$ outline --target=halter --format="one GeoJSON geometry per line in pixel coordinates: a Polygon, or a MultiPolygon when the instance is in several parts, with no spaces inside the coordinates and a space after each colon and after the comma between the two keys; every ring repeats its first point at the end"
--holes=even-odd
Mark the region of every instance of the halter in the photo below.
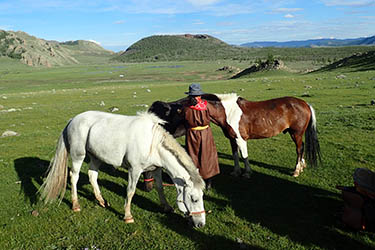
{"type": "MultiPolygon", "coordinates": [[[[204,214],[207,212],[204,210],[200,211],[195,211],[187,213],[184,214],[188,216],[194,217],[201,216],[199,215],[204,214]]],[[[178,202],[183,203],[187,211],[188,211],[188,210],[183,200],[176,200],[176,202],[178,202]]],[[[183,191],[185,194],[185,188],[184,186],[183,191]]]]}
{"type": "Polygon", "coordinates": [[[190,212],[189,216],[197,216],[203,214],[207,213],[206,212],[204,209],[203,211],[191,212],[190,212]]]}

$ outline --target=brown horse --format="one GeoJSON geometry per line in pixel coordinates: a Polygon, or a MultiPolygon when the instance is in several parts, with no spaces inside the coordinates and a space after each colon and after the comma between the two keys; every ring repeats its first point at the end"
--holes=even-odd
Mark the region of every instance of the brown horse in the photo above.
{"type": "Polygon", "coordinates": [[[237,135],[237,139],[231,139],[232,152],[234,157],[235,163],[234,170],[232,174],[237,175],[241,173],[238,161],[238,147],[245,162],[245,171],[244,176],[250,176],[251,170],[248,160],[247,144],[246,141],[250,139],[260,139],[272,137],[282,133],[289,133],[296,146],[297,157],[295,170],[293,176],[297,177],[307,165],[304,159],[304,150],[306,150],[306,158],[308,163],[314,167],[321,159],[320,148],[317,134],[315,113],[313,108],[303,100],[292,97],[285,97],[262,101],[253,102],[244,99],[234,94],[229,94],[225,95],[217,95],[225,108],[229,123],[235,131],[237,135]],[[303,143],[303,135],[305,135],[305,143],[303,143]]]}
{"type": "MultiPolygon", "coordinates": [[[[234,162],[234,168],[232,175],[237,176],[241,174],[238,151],[239,150],[244,161],[245,167],[244,177],[250,177],[252,171],[248,159],[247,144],[247,140],[268,138],[283,133],[289,133],[296,146],[297,157],[295,170],[293,176],[297,177],[307,165],[304,159],[304,151],[306,151],[306,158],[308,163],[312,166],[316,166],[321,157],[319,143],[317,135],[316,120],[314,109],[304,101],[300,99],[292,97],[285,97],[262,101],[254,102],[246,100],[234,94],[218,94],[216,95],[209,94],[201,96],[218,109],[215,115],[220,122],[213,121],[216,125],[220,126],[225,135],[230,141],[234,162]],[[303,142],[303,135],[305,135],[305,145],[303,142]],[[232,129],[236,133],[233,135],[232,129]],[[224,118],[227,122],[223,122],[224,118]]],[[[148,111],[153,112],[163,119],[167,121],[166,130],[176,137],[181,136],[185,134],[185,129],[183,125],[183,119],[180,115],[179,111],[188,99],[184,98],[173,102],[167,103],[159,101],[153,103],[148,111]]]]}

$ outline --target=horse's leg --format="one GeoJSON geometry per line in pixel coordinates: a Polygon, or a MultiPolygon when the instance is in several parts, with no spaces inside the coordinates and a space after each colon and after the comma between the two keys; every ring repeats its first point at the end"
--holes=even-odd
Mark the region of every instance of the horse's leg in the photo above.
{"type": "Polygon", "coordinates": [[[252,172],[248,158],[248,157],[244,158],[243,159],[245,166],[245,171],[242,176],[246,178],[250,178],[250,177],[252,173],[252,172]]]}
{"type": "Polygon", "coordinates": [[[147,171],[143,173],[144,181],[144,189],[146,192],[150,192],[153,188],[153,179],[154,181],[152,171],[147,171]]]}
{"type": "Polygon", "coordinates": [[[98,201],[100,205],[100,206],[105,207],[110,205],[103,199],[103,198],[100,191],[99,186],[97,181],[99,168],[101,163],[100,161],[93,157],[91,157],[90,166],[88,172],[89,180],[92,186],[94,191],[95,197],[98,201]]]}
{"type": "Polygon", "coordinates": [[[241,155],[245,165],[245,170],[242,176],[246,178],[250,178],[252,171],[249,163],[248,156],[247,145],[247,141],[246,141],[242,139],[237,139],[236,142],[240,150],[241,155]]]}
{"type": "Polygon", "coordinates": [[[163,188],[162,183],[162,170],[161,168],[157,168],[157,169],[153,171],[153,173],[155,180],[155,187],[158,193],[160,202],[162,204],[164,212],[173,212],[173,208],[170,206],[165,197],[163,188]]]}
{"type": "Polygon", "coordinates": [[[304,162],[303,156],[304,148],[303,139],[302,141],[303,136],[296,133],[292,133],[292,131],[290,134],[296,146],[296,151],[297,155],[296,164],[295,170],[293,174],[294,177],[298,177],[300,173],[302,173],[304,168],[306,167],[305,160],[304,162]]]}
{"type": "Polygon", "coordinates": [[[241,170],[239,164],[239,157],[238,146],[235,139],[230,139],[230,141],[232,152],[233,157],[234,161],[234,169],[231,173],[231,175],[237,177],[241,174],[241,170]]]}
{"type": "Polygon", "coordinates": [[[85,157],[85,155],[72,155],[72,167],[70,171],[71,187],[72,206],[72,210],[75,212],[79,212],[81,209],[78,201],[77,186],[78,181],[79,177],[80,169],[85,157]]]}
{"type": "Polygon", "coordinates": [[[135,168],[134,169],[133,165],[129,168],[128,177],[127,196],[125,200],[124,208],[125,212],[125,218],[124,216],[125,223],[134,223],[134,221],[133,217],[131,213],[131,202],[133,197],[135,193],[136,187],[137,182],[142,172],[141,171],[141,167],[135,168]]]}

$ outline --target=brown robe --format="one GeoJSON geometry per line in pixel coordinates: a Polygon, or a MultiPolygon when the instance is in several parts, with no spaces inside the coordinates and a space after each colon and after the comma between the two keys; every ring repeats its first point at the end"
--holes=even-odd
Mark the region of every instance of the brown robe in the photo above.
{"type": "Polygon", "coordinates": [[[194,163],[199,169],[200,175],[205,179],[210,178],[220,173],[217,151],[215,143],[213,137],[211,127],[201,130],[192,130],[192,128],[199,126],[205,126],[210,124],[210,109],[214,111],[212,106],[208,102],[206,110],[197,110],[193,109],[188,106],[184,107],[183,112],[185,120],[186,134],[185,142],[187,151],[191,157],[194,163]]]}

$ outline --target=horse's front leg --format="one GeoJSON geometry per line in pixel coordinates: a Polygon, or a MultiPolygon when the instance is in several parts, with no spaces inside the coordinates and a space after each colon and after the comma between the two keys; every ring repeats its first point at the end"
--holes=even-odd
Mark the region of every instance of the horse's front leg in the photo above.
{"type": "Polygon", "coordinates": [[[243,159],[245,166],[245,170],[242,176],[246,178],[250,178],[252,173],[252,171],[249,162],[248,158],[247,141],[242,139],[237,139],[236,142],[239,148],[239,150],[243,159]]]}
{"type": "Polygon", "coordinates": [[[231,173],[231,175],[237,177],[241,174],[241,170],[239,165],[239,161],[238,146],[235,139],[230,139],[230,141],[232,152],[234,163],[234,169],[231,173]]]}
{"type": "Polygon", "coordinates": [[[126,196],[124,207],[125,211],[125,215],[124,219],[125,223],[134,223],[134,221],[133,217],[131,213],[131,202],[136,190],[136,185],[141,174],[140,166],[136,171],[132,166],[129,169],[128,179],[127,194],[127,198],[126,196]]]}
{"type": "Polygon", "coordinates": [[[144,191],[149,192],[153,189],[153,182],[154,180],[153,175],[153,171],[147,171],[143,173],[144,179],[144,191]]]}
{"type": "Polygon", "coordinates": [[[173,209],[169,204],[166,199],[164,194],[164,190],[162,184],[162,170],[161,168],[157,168],[157,169],[153,171],[153,173],[155,180],[155,187],[158,193],[160,202],[163,207],[164,212],[173,212],[173,209]]]}

